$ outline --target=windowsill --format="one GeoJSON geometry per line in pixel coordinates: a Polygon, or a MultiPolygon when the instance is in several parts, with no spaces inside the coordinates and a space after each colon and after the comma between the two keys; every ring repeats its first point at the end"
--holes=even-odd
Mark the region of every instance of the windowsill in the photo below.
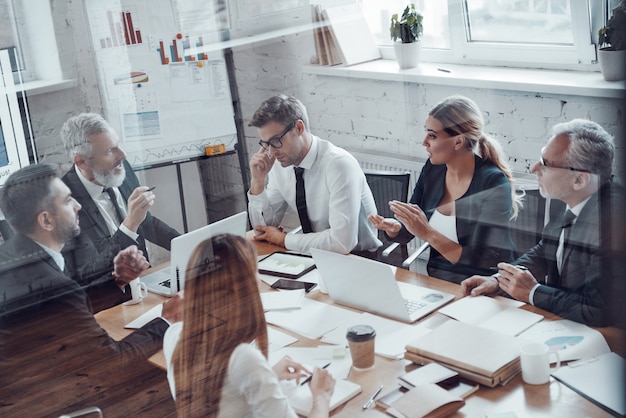
{"type": "Polygon", "coordinates": [[[304,72],[311,74],[379,80],[466,87],[541,93],[610,98],[623,98],[626,85],[624,81],[618,82],[609,82],[604,80],[599,72],[564,71],[464,65],[452,64],[421,63],[416,69],[400,70],[397,63],[393,60],[386,60],[382,59],[346,67],[336,66],[318,66],[312,65],[304,67],[304,72]]]}
{"type": "Polygon", "coordinates": [[[29,96],[43,94],[53,92],[71,88],[77,85],[76,79],[72,79],[68,80],[38,80],[30,81],[15,85],[17,92],[25,91],[29,96]]]}

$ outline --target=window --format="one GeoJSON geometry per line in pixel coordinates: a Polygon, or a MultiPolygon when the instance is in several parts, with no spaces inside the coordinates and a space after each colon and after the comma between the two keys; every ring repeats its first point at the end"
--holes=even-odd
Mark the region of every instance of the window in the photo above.
{"type": "MultiPolygon", "coordinates": [[[[422,57],[426,61],[553,68],[587,69],[596,62],[595,34],[601,25],[606,8],[614,7],[615,0],[508,0],[414,0],[416,7],[424,16],[424,29],[422,57]]],[[[358,0],[385,58],[393,58],[389,33],[389,24],[392,14],[401,13],[410,0],[390,0],[383,2],[376,0],[358,0]]]]}
{"type": "Polygon", "coordinates": [[[50,4],[47,0],[30,0],[26,1],[14,0],[0,0],[0,50],[8,50],[11,58],[11,62],[14,73],[14,82],[19,82],[35,80],[60,80],[62,75],[52,18],[50,4]]]}

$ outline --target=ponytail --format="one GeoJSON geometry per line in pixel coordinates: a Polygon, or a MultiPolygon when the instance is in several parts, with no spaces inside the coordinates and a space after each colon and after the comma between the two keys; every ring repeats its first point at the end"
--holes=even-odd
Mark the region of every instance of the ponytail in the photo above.
{"type": "Polygon", "coordinates": [[[504,154],[500,143],[483,134],[482,134],[478,140],[477,145],[477,151],[479,156],[483,159],[491,162],[503,172],[509,181],[511,187],[512,211],[511,219],[515,219],[517,217],[522,204],[524,193],[520,194],[516,192],[514,181],[511,170],[504,158],[504,154]]]}

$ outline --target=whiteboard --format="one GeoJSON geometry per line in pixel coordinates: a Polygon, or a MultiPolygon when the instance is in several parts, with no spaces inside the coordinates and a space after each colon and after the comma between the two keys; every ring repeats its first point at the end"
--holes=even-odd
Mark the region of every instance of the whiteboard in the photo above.
{"type": "Polygon", "coordinates": [[[122,147],[130,164],[135,167],[143,167],[159,163],[184,161],[205,154],[205,146],[225,145],[226,151],[234,151],[237,140],[236,129],[227,70],[222,50],[214,47],[211,51],[185,55],[192,49],[219,42],[219,30],[229,27],[228,14],[221,10],[219,19],[215,18],[214,2],[194,0],[86,0],[85,5],[96,63],[96,69],[105,116],[119,134],[122,147]]]}

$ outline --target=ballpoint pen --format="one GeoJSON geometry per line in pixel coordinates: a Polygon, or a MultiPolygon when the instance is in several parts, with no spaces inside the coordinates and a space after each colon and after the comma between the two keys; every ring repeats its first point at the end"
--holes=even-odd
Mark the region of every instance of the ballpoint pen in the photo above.
{"type": "Polygon", "coordinates": [[[364,411],[366,409],[367,409],[374,403],[375,399],[381,391],[383,387],[383,385],[380,385],[368,400],[363,406],[364,411]]]}
{"type": "MultiPolygon", "coordinates": [[[[309,375],[308,377],[303,380],[300,384],[300,386],[302,386],[309,382],[312,378],[312,375],[309,375]]],[[[322,369],[326,369],[332,363],[328,363],[323,366],[322,365],[322,369]]]]}

